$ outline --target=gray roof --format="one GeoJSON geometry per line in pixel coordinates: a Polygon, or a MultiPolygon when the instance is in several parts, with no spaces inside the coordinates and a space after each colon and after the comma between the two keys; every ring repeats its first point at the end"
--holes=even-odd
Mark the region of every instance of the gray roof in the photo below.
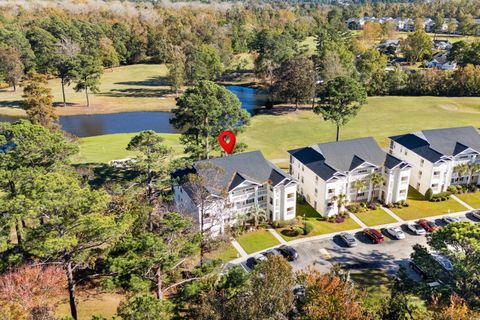
{"type": "Polygon", "coordinates": [[[480,134],[477,129],[471,126],[465,127],[450,128],[425,130],[397,136],[389,137],[393,140],[410,150],[411,150],[424,158],[432,162],[436,162],[443,156],[454,156],[469,148],[470,148],[480,153],[480,134]]]}
{"type": "Polygon", "coordinates": [[[255,151],[243,153],[235,154],[224,157],[214,158],[207,160],[197,161],[193,163],[193,168],[187,171],[183,170],[178,170],[172,175],[175,177],[182,176],[183,173],[196,173],[200,171],[202,164],[209,164],[221,168],[222,172],[216,176],[218,187],[224,188],[229,191],[233,189],[242,183],[247,180],[262,185],[268,183],[275,187],[283,181],[285,184],[294,180],[291,176],[287,174],[270,162],[266,160],[260,151],[255,151]]]}
{"type": "Polygon", "coordinates": [[[388,154],[380,148],[372,137],[318,144],[307,147],[288,151],[288,152],[313,171],[323,179],[328,181],[336,172],[345,173],[351,171],[366,162],[374,165],[378,167],[385,166],[391,169],[404,162],[388,154]]]}

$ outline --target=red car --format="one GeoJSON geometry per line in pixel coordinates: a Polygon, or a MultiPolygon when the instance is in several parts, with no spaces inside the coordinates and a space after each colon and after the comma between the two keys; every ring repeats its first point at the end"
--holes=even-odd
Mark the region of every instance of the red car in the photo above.
{"type": "Polygon", "coordinates": [[[420,219],[418,222],[418,224],[428,232],[432,232],[435,231],[438,227],[434,222],[424,219],[420,219]]]}
{"type": "Polygon", "coordinates": [[[370,229],[365,229],[363,232],[365,236],[372,240],[373,243],[378,244],[384,241],[384,237],[382,233],[379,231],[375,229],[372,229],[368,228],[370,229]]]}

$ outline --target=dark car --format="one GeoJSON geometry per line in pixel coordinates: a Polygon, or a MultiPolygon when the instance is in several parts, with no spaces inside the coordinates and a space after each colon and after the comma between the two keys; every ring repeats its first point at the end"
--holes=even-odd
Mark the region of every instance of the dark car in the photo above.
{"type": "Polygon", "coordinates": [[[285,258],[289,261],[294,261],[298,259],[298,253],[295,249],[291,247],[286,245],[283,245],[278,248],[278,249],[285,258]]]}
{"type": "Polygon", "coordinates": [[[268,258],[264,255],[262,254],[258,254],[254,256],[247,259],[245,263],[247,267],[251,269],[252,270],[254,269],[256,265],[263,261],[266,261],[267,259],[268,258]]]}
{"type": "Polygon", "coordinates": [[[376,229],[368,228],[367,230],[366,228],[363,232],[365,236],[372,240],[372,242],[376,244],[380,243],[384,241],[384,237],[382,233],[376,229]]]}
{"type": "Polygon", "coordinates": [[[432,232],[439,228],[438,227],[433,221],[431,221],[424,219],[420,219],[418,222],[418,224],[428,232],[432,232]]]}
{"type": "Polygon", "coordinates": [[[414,262],[410,261],[410,267],[422,277],[422,279],[427,279],[428,277],[427,273],[416,264],[414,262]]]}

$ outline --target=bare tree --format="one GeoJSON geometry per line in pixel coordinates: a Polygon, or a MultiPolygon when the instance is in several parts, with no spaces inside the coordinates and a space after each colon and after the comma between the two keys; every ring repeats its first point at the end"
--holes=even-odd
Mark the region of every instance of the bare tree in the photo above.
{"type": "Polygon", "coordinates": [[[208,162],[202,162],[196,165],[196,173],[188,176],[188,180],[184,187],[188,189],[191,197],[198,209],[198,221],[201,235],[200,248],[200,264],[203,264],[205,254],[208,241],[219,233],[223,232],[223,228],[224,220],[230,215],[230,203],[228,197],[228,191],[225,184],[226,178],[223,168],[208,162]]]}

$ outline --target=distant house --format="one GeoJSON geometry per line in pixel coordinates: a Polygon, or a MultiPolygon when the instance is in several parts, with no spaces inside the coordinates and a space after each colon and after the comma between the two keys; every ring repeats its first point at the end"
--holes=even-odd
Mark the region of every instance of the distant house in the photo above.
{"type": "Polygon", "coordinates": [[[377,45],[377,49],[381,52],[388,55],[395,55],[400,52],[400,40],[398,39],[388,39],[377,45]]]}
{"type": "Polygon", "coordinates": [[[410,184],[420,192],[425,193],[427,189],[432,188],[434,193],[446,191],[448,186],[452,184],[480,183],[479,174],[475,174],[471,181],[467,175],[462,176],[454,172],[454,168],[459,164],[472,163],[480,163],[480,134],[478,130],[473,127],[459,127],[453,128],[426,130],[390,137],[390,154],[410,164],[412,169],[410,184]]]}
{"type": "Polygon", "coordinates": [[[432,58],[425,66],[428,68],[435,68],[443,70],[452,70],[456,69],[457,65],[457,63],[453,61],[449,61],[448,58],[448,52],[440,52],[435,54],[434,54],[432,58]]]}
{"type": "Polygon", "coordinates": [[[297,182],[289,175],[264,158],[260,151],[249,152],[237,154],[195,162],[192,167],[176,171],[172,175],[175,180],[180,181],[173,186],[175,206],[179,212],[189,215],[196,221],[200,221],[202,212],[194,192],[183,179],[189,174],[202,174],[202,166],[214,166],[221,170],[221,174],[217,179],[218,184],[208,190],[214,200],[212,201],[213,205],[208,208],[207,216],[204,222],[217,233],[223,232],[225,226],[234,224],[238,215],[246,215],[255,206],[265,211],[268,221],[289,220],[295,218],[296,210],[296,196],[297,182]],[[221,219],[213,219],[217,214],[216,209],[221,210],[221,219]],[[215,199],[218,199],[218,206],[215,206],[215,199]]]}
{"type": "Polygon", "coordinates": [[[449,50],[452,48],[452,44],[447,40],[433,40],[433,44],[435,49],[438,50],[449,50]]]}
{"type": "Polygon", "coordinates": [[[402,200],[406,200],[407,196],[410,172],[410,166],[405,162],[383,151],[372,137],[311,145],[306,147],[288,151],[290,155],[290,174],[298,180],[299,194],[303,195],[308,203],[323,216],[330,216],[338,213],[338,200],[343,194],[347,203],[359,201],[368,201],[379,200],[385,203],[396,202],[402,200]],[[373,173],[380,173],[384,179],[383,184],[373,186],[371,179],[373,173]],[[357,188],[357,181],[363,181],[365,186],[362,190],[357,188]]]}

